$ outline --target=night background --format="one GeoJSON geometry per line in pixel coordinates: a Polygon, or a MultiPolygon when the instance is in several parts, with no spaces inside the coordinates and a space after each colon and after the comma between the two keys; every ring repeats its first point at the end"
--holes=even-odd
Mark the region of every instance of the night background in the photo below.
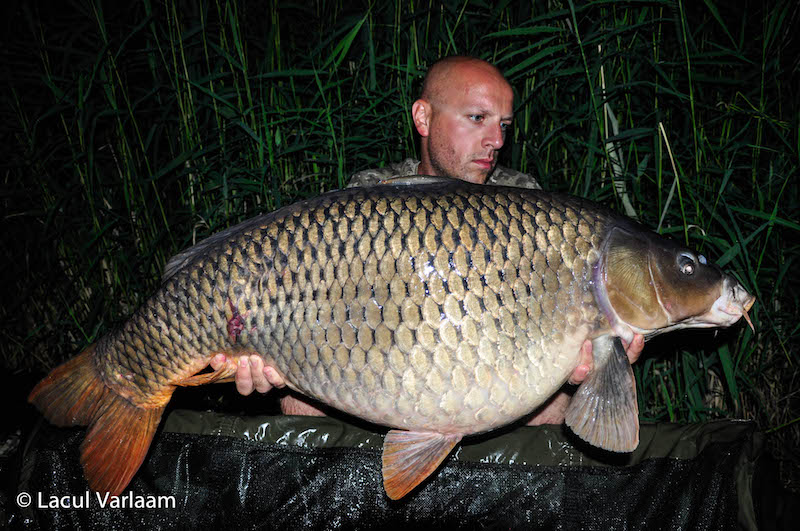
{"type": "MultiPolygon", "coordinates": [[[[1,383],[8,408],[0,437],[13,450],[1,458],[6,472],[38,413],[24,401],[37,379],[121,322],[158,287],[163,266],[172,255],[211,234],[260,213],[343,186],[354,172],[415,156],[417,148],[409,112],[427,67],[442,55],[471,54],[497,64],[515,89],[515,120],[499,163],[534,175],[545,190],[564,191],[601,202],[697,249],[739,280],[758,300],[750,313],[755,334],[742,322],[728,330],[676,332],[650,341],[635,368],[641,421],[690,423],[719,418],[752,419],[764,434],[782,486],[800,493],[800,307],[798,303],[800,120],[800,5],[796,1],[504,2],[349,2],[342,0],[302,2],[38,1],[7,1],[2,8],[2,97],[0,103],[3,304],[0,308],[1,383]]],[[[177,404],[202,408],[275,408],[270,398],[239,400],[229,386],[176,396],[177,404]]]]}

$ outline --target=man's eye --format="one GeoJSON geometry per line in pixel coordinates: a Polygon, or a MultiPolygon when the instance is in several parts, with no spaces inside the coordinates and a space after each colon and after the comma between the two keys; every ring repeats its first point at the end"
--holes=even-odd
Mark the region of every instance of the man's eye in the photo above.
{"type": "Polygon", "coordinates": [[[511,124],[509,123],[501,123],[501,128],[503,132],[505,132],[509,130],[511,126],[511,124]]]}
{"type": "Polygon", "coordinates": [[[476,122],[480,122],[483,121],[484,117],[483,115],[469,115],[469,119],[472,121],[476,122]]]}

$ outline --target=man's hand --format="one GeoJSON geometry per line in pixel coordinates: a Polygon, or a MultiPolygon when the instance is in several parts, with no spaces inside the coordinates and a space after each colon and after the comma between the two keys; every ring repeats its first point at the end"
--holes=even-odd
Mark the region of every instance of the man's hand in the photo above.
{"type": "MultiPolygon", "coordinates": [[[[581,357],[578,365],[570,377],[569,382],[571,384],[578,385],[584,381],[593,367],[592,346],[592,342],[587,339],[583,344],[581,350],[581,357]]],[[[626,349],[626,353],[631,365],[637,361],[643,349],[644,343],[644,339],[642,335],[636,334],[629,345],[623,339],[622,342],[626,349]]]]}
{"type": "MultiPolygon", "coordinates": [[[[274,387],[279,388],[283,388],[286,384],[282,377],[273,367],[264,365],[263,358],[256,354],[239,357],[235,377],[235,382],[237,391],[244,396],[247,396],[255,390],[261,393],[265,393],[269,391],[274,387]]],[[[211,360],[210,364],[213,369],[217,370],[229,363],[236,363],[236,358],[228,358],[223,354],[218,354],[211,360]]]]}
{"type": "MultiPolygon", "coordinates": [[[[229,358],[222,354],[218,354],[209,363],[214,370],[222,369],[227,363],[237,363],[235,382],[237,391],[244,396],[251,394],[254,390],[264,394],[274,388],[282,388],[286,386],[286,382],[280,374],[272,367],[264,364],[263,358],[255,354],[249,356],[241,356],[237,362],[235,358],[229,358]]],[[[324,412],[314,405],[290,393],[280,398],[281,411],[284,415],[326,416],[324,412]]]]}
{"type": "MultiPolygon", "coordinates": [[[[539,408],[534,413],[527,423],[529,425],[560,424],[564,421],[566,409],[569,404],[571,397],[566,391],[560,390],[539,408]]],[[[593,367],[592,344],[588,338],[582,345],[579,364],[575,369],[569,379],[569,384],[578,385],[584,381],[593,367]]],[[[626,353],[631,364],[637,361],[644,347],[644,337],[637,333],[630,344],[623,343],[626,348],[626,353]]]]}

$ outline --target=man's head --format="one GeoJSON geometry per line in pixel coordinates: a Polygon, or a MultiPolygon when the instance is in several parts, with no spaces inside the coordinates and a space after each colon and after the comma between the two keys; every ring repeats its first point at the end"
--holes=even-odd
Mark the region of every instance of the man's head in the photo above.
{"type": "Polygon", "coordinates": [[[483,184],[497,163],[498,150],[504,145],[506,129],[510,127],[513,114],[513,93],[511,87],[497,68],[485,61],[469,57],[455,56],[442,59],[431,66],[424,80],[422,94],[412,107],[412,118],[421,137],[421,162],[418,172],[422,174],[446,176],[483,184]]]}

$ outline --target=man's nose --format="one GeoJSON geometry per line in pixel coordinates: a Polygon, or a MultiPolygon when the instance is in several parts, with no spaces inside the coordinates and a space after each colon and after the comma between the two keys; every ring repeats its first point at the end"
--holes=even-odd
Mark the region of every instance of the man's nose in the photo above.
{"type": "Polygon", "coordinates": [[[490,147],[495,150],[499,150],[503,146],[504,142],[504,135],[501,124],[497,124],[497,125],[489,127],[487,132],[483,140],[483,147],[490,147]]]}

